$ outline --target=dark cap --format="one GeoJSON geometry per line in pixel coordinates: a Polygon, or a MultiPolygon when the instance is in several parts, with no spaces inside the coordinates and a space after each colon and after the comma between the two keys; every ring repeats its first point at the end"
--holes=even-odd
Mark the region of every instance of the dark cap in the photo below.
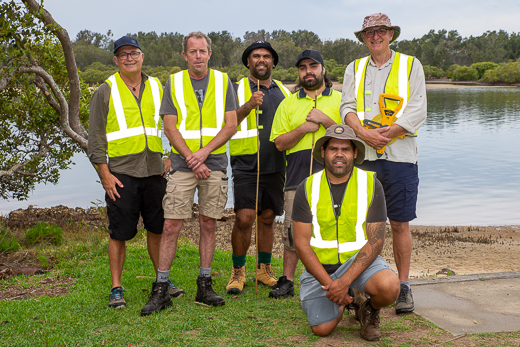
{"type": "Polygon", "coordinates": [[[137,40],[137,39],[134,38],[130,36],[123,36],[114,42],[114,51],[113,49],[114,55],[118,49],[123,46],[132,46],[138,48],[142,51],[142,50],[137,40]]]}
{"type": "Polygon", "coordinates": [[[243,51],[242,60],[244,66],[248,67],[247,60],[251,52],[256,49],[263,48],[264,48],[270,51],[273,57],[274,66],[276,66],[278,63],[279,58],[277,53],[273,48],[269,42],[260,40],[261,41],[256,41],[250,44],[250,46],[246,48],[244,52],[243,51]]]}
{"type": "Polygon", "coordinates": [[[359,140],[356,136],[354,132],[350,127],[346,125],[334,124],[326,130],[325,136],[323,136],[316,142],[313,154],[313,156],[319,163],[324,164],[323,158],[321,154],[321,149],[325,142],[332,138],[343,140],[350,140],[357,149],[358,151],[355,161],[356,164],[360,164],[364,161],[365,153],[365,144],[359,140]]]}
{"type": "Polygon", "coordinates": [[[323,65],[324,66],[325,64],[323,58],[319,52],[315,50],[310,49],[306,49],[298,55],[297,61],[295,66],[298,67],[300,62],[305,59],[310,59],[314,61],[323,65]]]}

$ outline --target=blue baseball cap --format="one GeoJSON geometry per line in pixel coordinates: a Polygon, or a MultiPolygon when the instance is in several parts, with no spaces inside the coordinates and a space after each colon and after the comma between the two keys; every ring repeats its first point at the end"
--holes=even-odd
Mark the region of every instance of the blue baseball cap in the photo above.
{"type": "Polygon", "coordinates": [[[142,51],[142,50],[137,40],[137,39],[134,38],[130,36],[123,36],[114,42],[114,48],[113,53],[115,54],[118,49],[123,46],[132,46],[138,48],[142,51]]]}

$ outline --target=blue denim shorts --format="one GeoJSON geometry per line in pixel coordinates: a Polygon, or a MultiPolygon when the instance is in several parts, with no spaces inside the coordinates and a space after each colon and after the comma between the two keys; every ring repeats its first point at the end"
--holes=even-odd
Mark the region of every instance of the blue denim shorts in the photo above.
{"type": "Polygon", "coordinates": [[[416,210],[418,189],[419,181],[417,164],[407,163],[393,162],[385,160],[378,160],[374,161],[365,161],[360,165],[355,165],[363,170],[375,172],[384,189],[387,208],[387,215],[389,219],[398,222],[408,222],[416,218],[416,210]]]}
{"type": "MultiPolygon", "coordinates": [[[[316,280],[314,276],[305,269],[300,278],[300,285],[301,283],[300,294],[301,306],[307,317],[310,326],[320,325],[331,321],[335,319],[339,316],[339,305],[331,301],[326,297],[327,291],[323,290],[320,283],[316,280]]],[[[370,266],[352,282],[350,286],[359,290],[363,291],[367,282],[377,273],[384,270],[392,270],[386,261],[379,255],[370,266]]],[[[334,273],[330,275],[334,281],[344,275],[355,259],[358,253],[357,253],[337,269],[334,273]]]]}

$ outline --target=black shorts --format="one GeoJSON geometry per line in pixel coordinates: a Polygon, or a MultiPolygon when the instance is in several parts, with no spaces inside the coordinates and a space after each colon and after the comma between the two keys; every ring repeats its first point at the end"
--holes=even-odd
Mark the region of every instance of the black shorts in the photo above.
{"type": "Polygon", "coordinates": [[[107,213],[109,221],[109,233],[111,238],[120,241],[127,241],[135,237],[137,233],[137,226],[140,213],[143,219],[145,229],[155,234],[162,234],[164,223],[164,214],[162,206],[162,202],[166,189],[166,179],[159,175],[147,177],[139,178],[117,173],[112,174],[124,185],[123,189],[116,185],[120,198],[116,197],[116,201],[111,200],[106,193],[105,198],[107,205],[107,213]]]}
{"type": "MultiPolygon", "coordinates": [[[[260,215],[262,211],[272,209],[275,215],[283,215],[284,195],[284,191],[285,175],[282,173],[274,173],[272,174],[261,174],[259,182],[259,192],[258,215],[260,215]]],[[[233,176],[234,211],[245,208],[251,209],[255,209],[256,187],[256,175],[250,175],[238,174],[233,176]]]]}

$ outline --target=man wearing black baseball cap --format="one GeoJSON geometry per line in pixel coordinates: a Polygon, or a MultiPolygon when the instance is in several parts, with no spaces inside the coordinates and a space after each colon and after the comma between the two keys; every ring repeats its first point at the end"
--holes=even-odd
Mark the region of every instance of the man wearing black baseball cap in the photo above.
{"type": "Polygon", "coordinates": [[[234,190],[234,206],[236,218],[232,233],[233,265],[231,277],[226,287],[227,293],[242,293],[246,279],[245,268],[246,254],[251,242],[252,225],[258,217],[258,263],[256,267],[256,278],[259,283],[272,287],[276,284],[277,280],[270,265],[274,238],[274,217],[283,214],[284,195],[283,190],[285,179],[285,153],[277,149],[274,143],[269,141],[272,123],[277,107],[283,99],[290,95],[289,91],[282,83],[271,78],[271,72],[278,62],[278,55],[268,41],[255,41],[244,50],[242,60],[245,66],[249,68],[250,76],[239,81],[237,85],[237,94],[240,107],[237,111],[238,131],[229,141],[234,190]],[[257,172],[259,168],[258,193],[258,206],[256,206],[256,196],[257,172]],[[255,217],[255,207],[259,213],[255,217]],[[259,139],[261,148],[256,145],[259,139]]]}
{"type": "Polygon", "coordinates": [[[306,268],[300,279],[301,286],[300,293],[301,304],[314,334],[321,336],[329,335],[340,321],[346,305],[352,304],[361,326],[361,337],[370,341],[379,340],[381,336],[379,325],[379,313],[381,308],[391,305],[396,299],[399,293],[399,280],[391,268],[380,255],[384,242],[386,218],[386,208],[383,188],[373,172],[366,172],[353,166],[363,162],[365,147],[364,143],[357,138],[353,130],[345,125],[332,125],[316,143],[313,155],[316,160],[324,165],[325,169],[305,179],[300,183],[296,192],[292,214],[296,252],[306,268]],[[356,296],[355,301],[349,294],[349,287],[371,294],[369,300],[362,296],[356,296]]]}
{"type": "Polygon", "coordinates": [[[294,295],[293,279],[298,259],[295,249],[292,233],[291,215],[293,199],[298,184],[310,174],[311,167],[315,173],[324,167],[316,161],[312,162],[312,149],[316,140],[332,125],[341,122],[339,111],[341,94],[331,88],[333,83],[326,74],[323,58],[318,51],[307,49],[299,54],[296,65],[298,69],[299,79],[298,90],[280,104],[275,115],[270,139],[280,151],[286,151],[287,163],[287,170],[285,188],[285,218],[282,238],[284,245],[284,272],[273,290],[268,296],[276,298],[286,297],[294,295]]]}
{"type": "Polygon", "coordinates": [[[148,251],[156,272],[159,260],[159,248],[164,220],[162,201],[166,187],[165,174],[170,170],[170,159],[162,160],[161,122],[158,116],[163,92],[161,82],[156,78],[148,76],[141,71],[144,55],[137,40],[129,36],[124,36],[114,42],[114,61],[120,70],[110,77],[95,91],[90,104],[88,152],[90,161],[98,166],[104,188],[106,192],[107,213],[109,220],[109,242],[108,251],[112,282],[112,289],[109,295],[109,306],[115,308],[126,307],[121,280],[121,276],[125,259],[125,243],[136,236],[139,217],[142,216],[147,234],[148,251]]]}

